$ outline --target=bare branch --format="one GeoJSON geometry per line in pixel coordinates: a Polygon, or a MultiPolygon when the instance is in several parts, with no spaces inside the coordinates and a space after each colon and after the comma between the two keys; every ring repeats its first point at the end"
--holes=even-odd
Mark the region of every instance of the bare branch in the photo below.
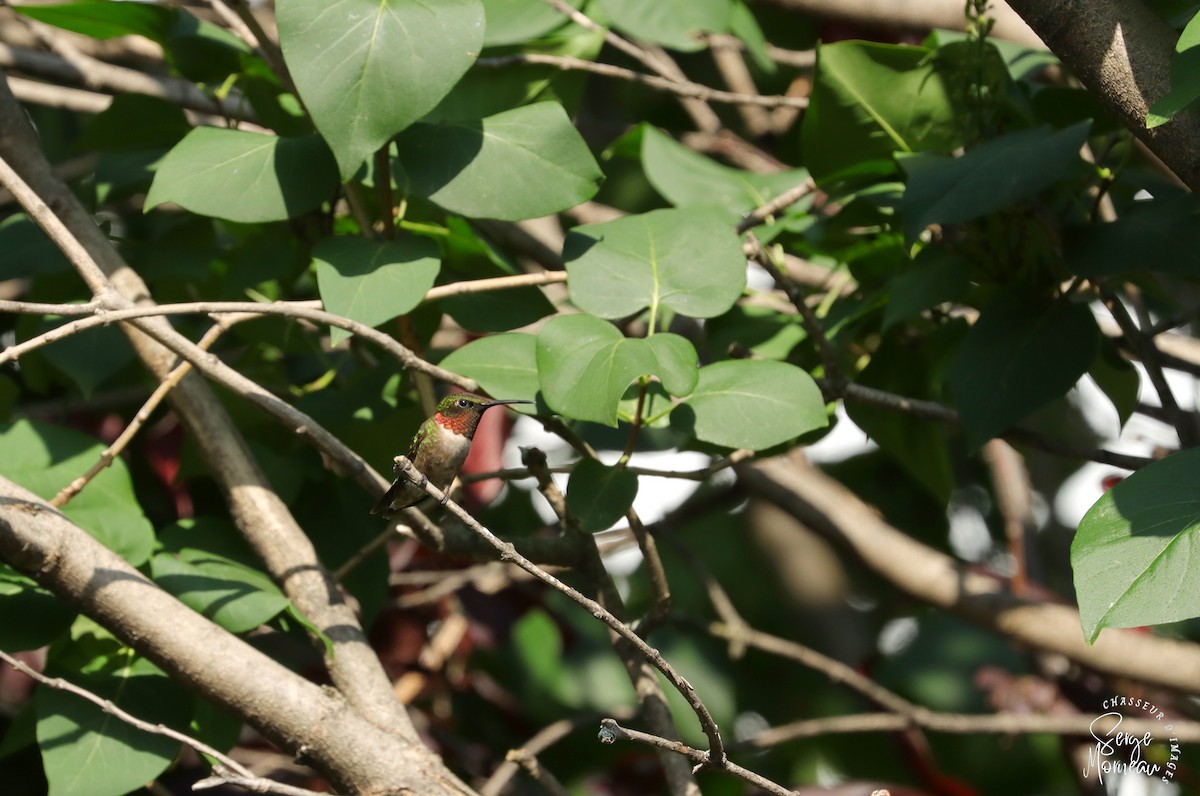
{"type": "Polygon", "coordinates": [[[725,759],[724,765],[714,765],[709,759],[708,753],[679,742],[635,730],[624,728],[611,718],[602,719],[599,737],[601,743],[611,744],[619,740],[627,740],[652,746],[679,754],[688,758],[699,768],[711,765],[716,768],[726,771],[776,796],[794,796],[794,792],[756,773],[725,759]]]}
{"type": "Polygon", "coordinates": [[[601,605],[537,566],[519,553],[512,544],[496,536],[427,479],[402,455],[395,458],[397,474],[402,474],[442,504],[499,553],[500,560],[513,563],[547,585],[562,593],[581,606],[641,653],[684,697],[699,719],[701,726],[709,740],[713,764],[718,765],[725,755],[719,731],[708,710],[689,682],[676,672],[657,650],[651,647],[632,630],[601,605]]]}
{"type": "Polygon", "coordinates": [[[502,68],[514,65],[545,65],[564,71],[583,71],[602,76],[635,83],[682,97],[715,103],[764,108],[776,108],[783,107],[803,109],[808,107],[808,98],[777,95],[763,95],[716,89],[685,79],[672,79],[643,73],[613,65],[566,56],[535,53],[517,53],[511,55],[480,58],[476,61],[478,65],[491,68],[502,68]]]}

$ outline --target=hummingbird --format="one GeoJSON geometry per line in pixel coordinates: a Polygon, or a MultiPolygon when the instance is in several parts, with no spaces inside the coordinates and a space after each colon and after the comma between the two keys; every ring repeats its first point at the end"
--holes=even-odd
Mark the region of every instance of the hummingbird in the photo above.
{"type": "MultiPolygon", "coordinates": [[[[485,411],[492,406],[516,404],[532,404],[527,400],[495,400],[471,393],[454,393],[443,398],[437,406],[435,413],[421,424],[411,443],[406,456],[427,480],[445,493],[460,471],[469,452],[475,431],[485,411]]],[[[371,510],[371,514],[385,513],[385,517],[398,510],[415,505],[427,496],[423,484],[417,485],[401,474],[371,510]]]]}

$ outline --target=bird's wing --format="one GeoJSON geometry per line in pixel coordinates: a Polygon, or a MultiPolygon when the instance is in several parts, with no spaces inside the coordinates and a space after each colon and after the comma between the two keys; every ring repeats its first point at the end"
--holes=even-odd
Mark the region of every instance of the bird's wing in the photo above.
{"type": "MultiPolygon", "coordinates": [[[[371,509],[370,514],[379,514],[390,509],[393,501],[404,484],[408,482],[407,477],[399,474],[387,491],[371,509]]],[[[427,435],[427,431],[423,423],[415,435],[405,457],[411,461],[415,458],[416,454],[427,435]]]]}

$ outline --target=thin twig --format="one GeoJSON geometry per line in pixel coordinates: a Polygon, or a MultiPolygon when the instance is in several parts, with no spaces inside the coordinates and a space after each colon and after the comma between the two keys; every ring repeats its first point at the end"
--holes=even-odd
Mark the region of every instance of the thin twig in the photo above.
{"type": "Polygon", "coordinates": [[[798,312],[809,336],[816,344],[827,379],[834,392],[840,397],[848,383],[842,372],[832,345],[825,332],[822,324],[806,301],[798,286],[785,276],[777,265],[775,256],[754,237],[752,233],[748,233],[752,243],[756,245],[758,252],[754,259],[760,265],[772,276],[778,286],[788,297],[798,312]]]}
{"type": "Polygon", "coordinates": [[[27,305],[22,301],[0,301],[0,312],[72,315],[92,315],[56,328],[0,352],[1,365],[43,345],[84,330],[120,321],[164,315],[246,313],[277,315],[307,320],[340,328],[373,342],[398,359],[407,369],[424,373],[467,390],[478,389],[475,382],[427,362],[388,335],[362,323],[313,307],[307,302],[192,302],[110,309],[102,300],[99,307],[94,302],[86,305],[69,304],[57,305],[27,305]]]}
{"type": "Polygon", "coordinates": [[[1009,443],[998,437],[988,441],[982,448],[981,455],[989,470],[998,507],[1002,517],[1012,563],[1012,572],[1010,576],[1010,587],[1014,594],[1025,596],[1028,589],[1028,579],[1025,537],[1032,520],[1032,488],[1024,459],[1009,443]]]}
{"type": "Polygon", "coordinates": [[[533,53],[520,53],[510,55],[480,58],[476,61],[478,65],[491,68],[501,68],[514,65],[545,65],[564,71],[581,71],[635,83],[683,97],[707,102],[752,107],[805,109],[808,105],[808,98],[779,95],[757,95],[717,89],[688,80],[670,79],[600,62],[589,61],[575,57],[533,53]]]}
{"type": "Polygon", "coordinates": [[[787,207],[797,202],[815,190],[815,182],[810,178],[798,185],[782,193],[745,216],[734,230],[740,235],[755,227],[765,223],[771,218],[787,207]]]}
{"type": "MultiPolygon", "coordinates": [[[[192,365],[186,361],[181,363],[166,376],[112,444],[100,454],[98,460],[81,476],[75,479],[50,500],[50,505],[61,508],[82,491],[90,481],[111,464],[129,444],[154,411],[167,396],[192,369],[192,365]]],[[[196,346],[206,351],[235,320],[234,315],[209,329],[196,346]]]]}
{"type": "Polygon", "coordinates": [[[635,510],[631,506],[626,516],[638,544],[649,578],[654,601],[650,609],[638,624],[637,631],[640,635],[646,635],[654,627],[665,618],[671,607],[671,590],[665,567],[659,554],[655,539],[648,531],[635,510]]]}
{"type": "MultiPolygon", "coordinates": [[[[733,91],[753,96],[759,94],[752,75],[743,57],[744,48],[741,41],[736,37],[728,34],[710,34],[707,38],[714,61],[726,85],[733,91]]],[[[738,112],[747,131],[752,138],[759,138],[771,130],[771,116],[763,108],[750,105],[738,105],[738,112]]]]}
{"type": "MultiPolygon", "coordinates": [[[[480,796],[498,796],[516,773],[519,767],[516,761],[521,758],[534,757],[570,735],[579,728],[590,725],[603,718],[602,714],[588,713],[567,719],[558,720],[540,730],[521,746],[512,750],[506,755],[506,759],[479,789],[480,796]]],[[[632,718],[632,711],[626,711],[620,714],[620,720],[628,720],[632,718]]]]}
{"type": "Polygon", "coordinates": [[[1129,345],[1144,365],[1151,382],[1159,396],[1163,407],[1170,415],[1183,447],[1194,447],[1200,444],[1200,433],[1192,419],[1182,412],[1166,379],[1157,349],[1152,338],[1145,334],[1139,329],[1120,298],[1113,291],[1102,285],[1100,289],[1101,295],[1113,318],[1120,327],[1129,345]]]}
{"type": "Polygon", "coordinates": [[[115,703],[62,678],[53,678],[45,675],[5,652],[0,650],[0,659],[16,670],[45,686],[70,693],[82,698],[123,722],[145,732],[170,738],[216,760],[238,774],[245,776],[253,776],[251,772],[229,756],[198,740],[162,724],[149,722],[136,717],[119,707],[115,703]]]}
{"type": "Polygon", "coordinates": [[[330,796],[330,794],[322,794],[299,787],[276,782],[272,780],[251,775],[247,776],[218,774],[198,781],[192,785],[192,790],[198,791],[216,787],[231,786],[240,788],[255,793],[262,793],[279,794],[279,796],[330,796]]]}
{"type": "Polygon", "coordinates": [[[603,35],[606,43],[638,61],[660,75],[673,79],[669,67],[655,59],[653,55],[635,44],[599,24],[580,11],[572,7],[562,0],[543,0],[549,5],[567,17],[573,22],[589,30],[603,35]]]}
{"type": "Polygon", "coordinates": [[[402,474],[442,504],[499,553],[500,560],[513,563],[547,585],[562,593],[584,608],[619,636],[634,647],[680,692],[696,715],[709,741],[712,764],[718,766],[725,759],[724,746],[716,723],[691,684],[685,679],[653,648],[604,607],[547,572],[520,554],[511,543],[502,540],[481,524],[468,512],[452,500],[419,472],[406,457],[398,455],[395,459],[397,473],[402,474]]]}
{"type": "MultiPolygon", "coordinates": [[[[711,765],[708,753],[677,741],[662,738],[658,736],[623,727],[611,718],[606,718],[601,721],[599,736],[600,743],[611,744],[619,740],[626,740],[644,744],[667,750],[689,758],[698,768],[711,765]]],[[[744,768],[726,759],[724,764],[715,767],[734,775],[776,796],[795,796],[795,792],[784,787],[754,772],[744,768]]]]}

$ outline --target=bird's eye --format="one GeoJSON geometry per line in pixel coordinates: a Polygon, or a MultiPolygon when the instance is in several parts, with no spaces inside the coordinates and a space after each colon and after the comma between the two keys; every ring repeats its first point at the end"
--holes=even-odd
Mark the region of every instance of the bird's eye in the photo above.
{"type": "Polygon", "coordinates": [[[466,399],[459,399],[457,402],[457,406],[461,408],[467,408],[470,406],[470,402],[466,399]]]}

